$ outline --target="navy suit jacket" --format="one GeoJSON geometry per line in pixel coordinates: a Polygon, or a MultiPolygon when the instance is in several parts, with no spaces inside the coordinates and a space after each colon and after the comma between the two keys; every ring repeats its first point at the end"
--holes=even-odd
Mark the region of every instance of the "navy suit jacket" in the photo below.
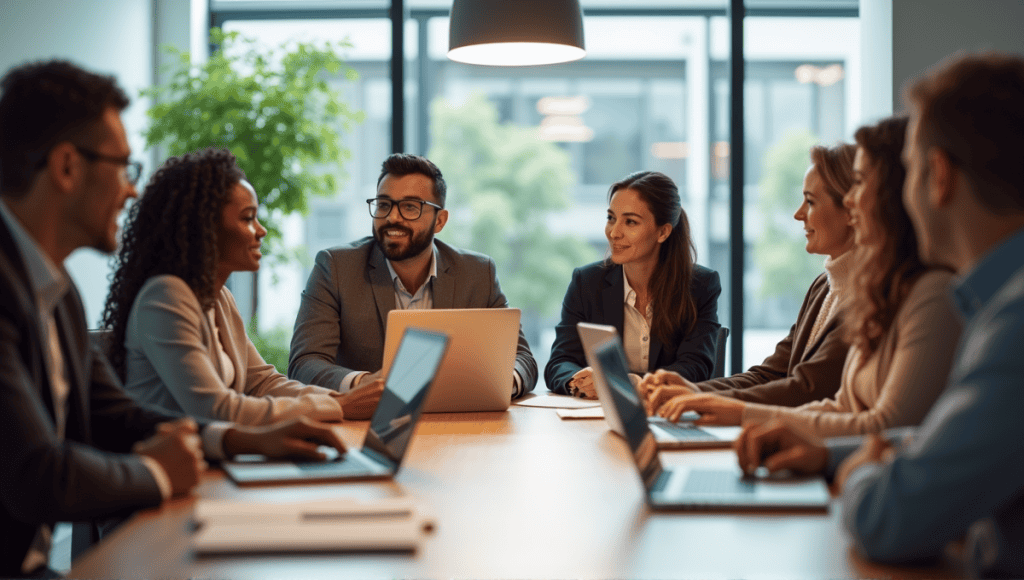
{"type": "MultiPolygon", "coordinates": [[[[622,265],[607,264],[602,261],[575,269],[563,302],[561,321],[556,327],[556,336],[544,376],[548,388],[555,393],[568,394],[568,382],[576,372],[587,365],[582,345],[576,327],[578,321],[614,326],[622,337],[624,321],[624,285],[622,265]]],[[[681,321],[671,341],[665,345],[652,334],[648,373],[660,369],[671,370],[694,382],[707,380],[712,376],[718,328],[717,301],[722,289],[717,272],[695,264],[691,282],[691,293],[696,303],[697,319],[694,329],[688,333],[684,332],[689,321],[681,321]]]]}
{"type": "Polygon", "coordinates": [[[157,424],[177,417],[141,407],[125,394],[104,356],[89,343],[82,303],[73,284],[56,309],[55,316],[69,387],[64,440],[57,437],[52,391],[45,363],[39,314],[22,257],[4,221],[0,219],[0,577],[22,576],[21,566],[40,524],[61,521],[81,521],[124,514],[139,508],[158,505],[162,500],[158,485],[138,456],[130,453],[132,444],[153,434],[157,424]]]}

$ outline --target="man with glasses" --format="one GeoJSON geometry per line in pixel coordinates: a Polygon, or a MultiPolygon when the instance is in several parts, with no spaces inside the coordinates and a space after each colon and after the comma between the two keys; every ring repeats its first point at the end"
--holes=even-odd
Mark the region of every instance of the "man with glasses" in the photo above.
{"type": "Polygon", "coordinates": [[[90,346],[81,299],[62,264],[69,254],[84,246],[111,253],[117,246],[117,217],[128,198],[134,197],[142,166],[129,160],[131,152],[119,114],[130,102],[112,78],[92,74],[64,61],[52,61],[12,68],[0,82],[0,383],[0,577],[56,576],[47,564],[53,524],[58,521],[82,521],[123,516],[137,509],[156,506],[171,496],[186,494],[197,484],[206,464],[204,458],[247,453],[321,457],[313,440],[344,450],[343,443],[330,426],[303,419],[261,428],[239,427],[228,423],[199,425],[189,419],[139,405],[126,395],[103,355],[90,346]]]}
{"type": "MultiPolygon", "coordinates": [[[[373,221],[373,235],[350,244],[319,252],[302,297],[291,345],[288,374],[293,379],[346,392],[381,378],[385,325],[388,311],[397,309],[464,308],[504,308],[509,306],[497,280],[494,261],[485,255],[455,248],[433,238],[449,220],[445,206],[446,186],[440,170],[426,158],[407,154],[392,154],[383,163],[375,197],[367,200],[373,221]]],[[[514,399],[534,389],[538,368],[521,330],[512,380],[514,399]]]]}

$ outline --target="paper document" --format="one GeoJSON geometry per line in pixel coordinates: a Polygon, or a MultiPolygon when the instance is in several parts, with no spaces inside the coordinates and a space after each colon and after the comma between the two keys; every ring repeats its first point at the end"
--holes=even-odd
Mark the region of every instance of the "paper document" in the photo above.
{"type": "Polygon", "coordinates": [[[559,417],[564,420],[575,420],[600,419],[604,419],[604,411],[602,407],[597,407],[578,409],[558,409],[556,412],[559,417]]]}
{"type": "Polygon", "coordinates": [[[372,551],[411,551],[416,549],[429,524],[409,498],[395,498],[361,503],[350,498],[334,499],[287,503],[252,502],[219,500],[201,500],[196,505],[194,517],[200,527],[193,539],[194,549],[200,554],[257,552],[372,551]]]}
{"type": "Polygon", "coordinates": [[[532,407],[572,409],[593,408],[599,408],[600,404],[597,400],[591,399],[584,399],[563,395],[547,394],[524,398],[515,402],[514,405],[532,407]]]}

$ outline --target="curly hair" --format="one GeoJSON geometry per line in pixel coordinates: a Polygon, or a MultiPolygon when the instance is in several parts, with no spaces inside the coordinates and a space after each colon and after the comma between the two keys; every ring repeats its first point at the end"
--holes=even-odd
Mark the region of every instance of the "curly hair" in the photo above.
{"type": "Polygon", "coordinates": [[[907,117],[889,117],[872,126],[861,127],[855,134],[857,144],[863,151],[877,177],[878,190],[874,213],[866,218],[874,221],[885,237],[880,245],[857,247],[853,297],[847,321],[846,336],[851,345],[861,350],[861,364],[877,349],[884,335],[892,325],[902,303],[919,277],[928,269],[919,256],[917,239],[908,214],[903,204],[902,193],[906,173],[901,158],[908,121],[907,117]]]}
{"type": "Polygon", "coordinates": [[[229,200],[232,186],[245,178],[233,155],[227,150],[209,148],[193,154],[170,158],[159,168],[146,185],[143,195],[129,209],[119,249],[114,259],[115,267],[101,325],[111,332],[108,350],[110,362],[123,379],[125,375],[126,352],[124,344],[128,318],[137,295],[148,279],[154,276],[167,274],[179,277],[191,288],[204,310],[213,305],[218,257],[218,226],[223,209],[229,200]]]}

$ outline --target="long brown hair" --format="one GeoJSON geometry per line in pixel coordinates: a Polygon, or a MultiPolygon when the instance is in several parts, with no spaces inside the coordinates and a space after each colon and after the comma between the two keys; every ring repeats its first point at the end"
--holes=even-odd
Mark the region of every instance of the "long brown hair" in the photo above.
{"type": "Polygon", "coordinates": [[[101,326],[112,332],[108,346],[110,362],[123,379],[126,371],[124,343],[128,318],[137,295],[148,279],[154,276],[168,274],[181,278],[192,289],[204,311],[215,302],[214,290],[218,258],[217,231],[223,209],[229,199],[232,187],[245,177],[230,151],[210,148],[193,154],[169,158],[151,178],[139,200],[131,206],[123,230],[121,244],[115,258],[116,267],[104,311],[101,326]]]}
{"type": "Polygon", "coordinates": [[[860,349],[863,361],[875,351],[895,319],[901,305],[917,280],[928,269],[919,257],[916,235],[902,200],[903,185],[906,174],[901,158],[908,121],[907,117],[889,117],[874,125],[861,127],[855,134],[855,140],[866,156],[871,169],[877,176],[878,192],[873,215],[864,217],[876,223],[884,238],[880,244],[872,246],[858,246],[854,274],[854,290],[850,310],[846,320],[846,335],[851,345],[860,349]]]}
{"type": "Polygon", "coordinates": [[[659,172],[641,171],[629,175],[611,186],[608,195],[609,203],[616,191],[629,189],[635,191],[653,214],[657,226],[672,224],[672,230],[668,238],[661,244],[657,263],[648,283],[653,310],[652,333],[663,343],[669,343],[677,332],[683,328],[687,334],[694,328],[697,318],[697,308],[690,291],[696,252],[691,236],[687,215],[681,206],[677,185],[669,177],[659,172]]]}

